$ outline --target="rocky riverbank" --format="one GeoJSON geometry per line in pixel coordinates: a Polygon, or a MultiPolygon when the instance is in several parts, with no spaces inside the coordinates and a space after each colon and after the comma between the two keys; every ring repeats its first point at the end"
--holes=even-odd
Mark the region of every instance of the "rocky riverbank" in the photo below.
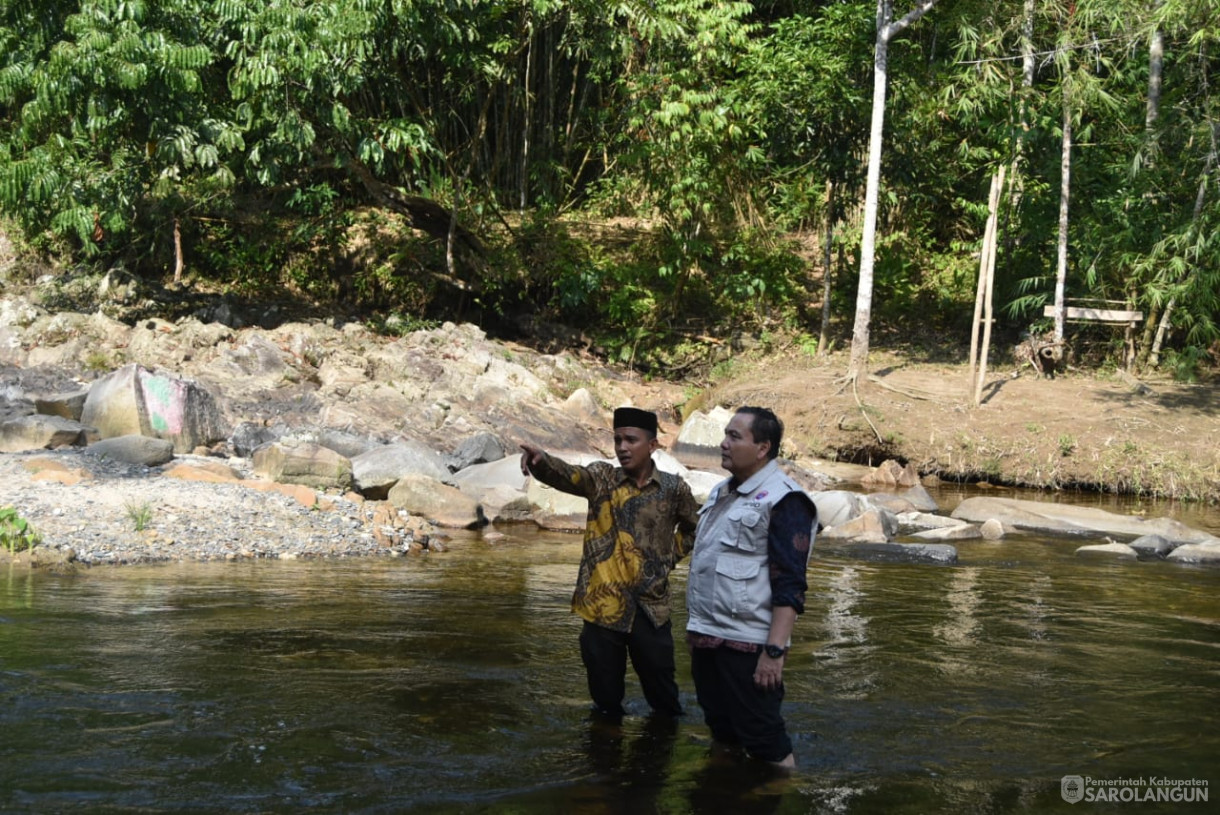
{"type": "MultiPolygon", "coordinates": [[[[812,360],[789,348],[745,358],[716,386],[693,395],[675,383],[651,382],[568,352],[551,354],[490,339],[476,326],[447,324],[390,338],[339,320],[239,328],[204,313],[171,322],[150,317],[129,325],[102,313],[53,312],[20,295],[0,300],[0,508],[12,507],[45,542],[24,561],[89,564],[278,557],[392,556],[443,549],[445,527],[472,527],[492,541],[501,533],[487,523],[531,521],[551,529],[580,530],[584,508],[521,478],[514,453],[523,441],[583,461],[610,455],[609,409],[630,403],[659,412],[663,428],[664,466],[687,477],[698,496],[721,477],[713,452],[724,418],[714,419],[715,405],[766,404],[775,407],[790,425],[784,448],[792,471],[812,491],[834,492],[844,457],[906,460],[902,482],[874,485],[883,494],[857,504],[825,538],[870,545],[879,555],[921,560],[919,552],[894,538],[918,535],[929,561],[952,561],[949,541],[979,534],[981,527],[938,515],[911,489],[922,477],[976,477],[1041,486],[1098,482],[1117,488],[1169,483],[1206,498],[1220,491],[1220,443],[1208,389],[1141,388],[1095,379],[1029,380],[1004,373],[981,408],[965,405],[953,372],[925,365],[886,365],[856,394],[834,384],[834,361],[812,360]]],[[[1091,521],[1095,534],[1140,535],[1122,524],[1091,521]]],[[[1024,524],[1020,514],[1000,525],[1056,533],[1055,525],[1024,524]]],[[[1171,529],[1171,546],[1213,544],[1171,529]]]]}

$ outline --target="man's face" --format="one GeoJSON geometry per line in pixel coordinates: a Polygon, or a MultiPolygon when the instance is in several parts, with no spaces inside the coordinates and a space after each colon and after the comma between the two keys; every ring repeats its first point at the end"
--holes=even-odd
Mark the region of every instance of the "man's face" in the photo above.
{"type": "Polygon", "coordinates": [[[633,474],[639,474],[648,466],[653,452],[657,447],[658,442],[656,438],[643,429],[631,427],[619,427],[614,430],[615,452],[621,467],[627,472],[633,474]]]}
{"type": "Polygon", "coordinates": [[[752,430],[752,415],[736,412],[726,427],[724,438],[720,446],[722,467],[738,478],[745,478],[754,473],[766,463],[770,444],[766,442],[755,442],[752,430]]]}

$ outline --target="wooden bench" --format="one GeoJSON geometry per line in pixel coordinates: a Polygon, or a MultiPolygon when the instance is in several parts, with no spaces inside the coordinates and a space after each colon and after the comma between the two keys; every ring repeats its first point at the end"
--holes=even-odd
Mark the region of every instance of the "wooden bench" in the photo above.
{"type": "MultiPolygon", "coordinates": [[[[1143,311],[1138,311],[1102,308],[1087,306],[1070,306],[1065,304],[1064,311],[1065,321],[1076,322],[1097,322],[1132,325],[1143,320],[1143,311]]],[[[1046,305],[1044,309],[1044,317],[1054,318],[1056,310],[1055,305],[1046,305]]]]}
{"type": "MultiPolygon", "coordinates": [[[[1078,300],[1064,302],[1064,321],[1078,323],[1100,323],[1124,326],[1124,367],[1129,369],[1134,362],[1135,354],[1135,326],[1145,318],[1142,311],[1108,308],[1113,305],[1126,305],[1121,301],[1087,300],[1078,300]],[[1076,305],[1068,305],[1072,301],[1076,305]]],[[[1056,306],[1047,304],[1044,308],[1044,317],[1054,318],[1056,314],[1056,306]]]]}

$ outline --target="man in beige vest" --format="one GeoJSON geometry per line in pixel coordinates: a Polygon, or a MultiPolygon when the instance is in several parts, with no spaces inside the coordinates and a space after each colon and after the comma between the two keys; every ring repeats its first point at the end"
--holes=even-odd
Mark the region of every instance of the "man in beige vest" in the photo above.
{"type": "Polygon", "coordinates": [[[807,587],[806,567],[817,524],[817,511],[810,497],[780,469],[776,460],[783,434],[783,423],[767,408],[743,407],[730,419],[721,445],[722,465],[731,476],[714,488],[700,511],[688,583],[688,639],[697,698],[714,739],[722,745],[742,747],[750,756],[790,769],[796,766],[791,744],[780,710],[784,694],[783,671],[795,619],[803,611],[807,587]]]}

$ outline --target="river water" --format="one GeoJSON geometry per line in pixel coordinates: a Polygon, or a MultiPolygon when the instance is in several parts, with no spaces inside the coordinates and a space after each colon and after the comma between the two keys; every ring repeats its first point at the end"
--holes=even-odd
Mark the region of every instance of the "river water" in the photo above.
{"type": "MultiPolygon", "coordinates": [[[[1220,780],[1220,570],[1155,563],[1095,563],[1075,558],[1076,541],[1023,537],[959,545],[958,566],[878,564],[814,555],[807,612],[798,623],[786,673],[786,713],[800,770],[788,779],[734,758],[711,754],[680,647],[679,680],[688,714],[674,728],[649,720],[637,686],[629,682],[628,716],[620,727],[591,720],[568,600],[579,557],[579,538],[509,527],[509,540],[490,545],[475,536],[455,538],[448,553],[398,559],[218,563],[94,569],[77,576],[0,572],[0,812],[734,813],[1205,812],[1220,780]],[[1121,783],[1145,797],[1169,779],[1210,785],[1177,802],[1064,802],[1060,782],[1073,774],[1096,791],[1102,781],[1121,783]]],[[[684,623],[684,568],[675,574],[676,625],[684,623]]]]}

